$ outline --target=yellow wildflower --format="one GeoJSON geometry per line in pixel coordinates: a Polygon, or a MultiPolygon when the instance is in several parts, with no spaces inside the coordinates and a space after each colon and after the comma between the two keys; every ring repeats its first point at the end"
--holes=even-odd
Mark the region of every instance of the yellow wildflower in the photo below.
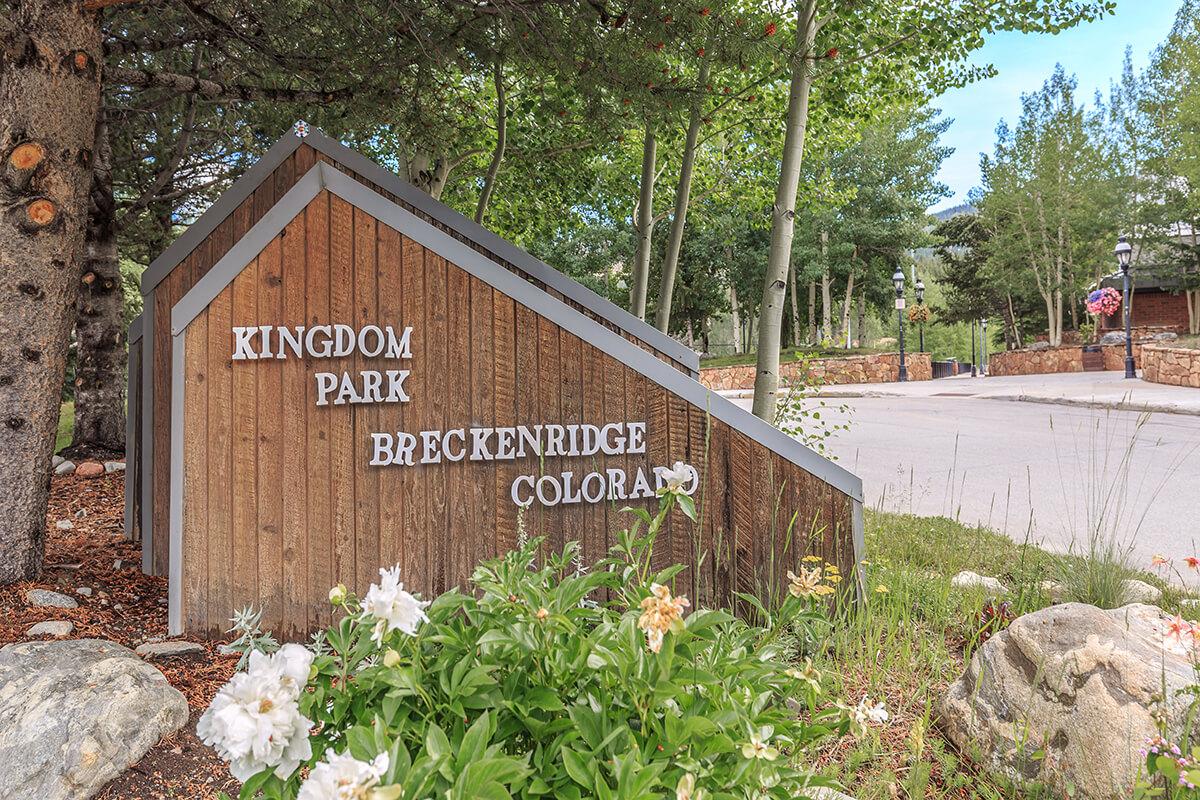
{"type": "Polygon", "coordinates": [[[764,727],[760,731],[750,734],[750,742],[742,746],[742,755],[748,759],[761,759],[773,761],[779,757],[779,751],[774,747],[769,745],[769,739],[771,732],[770,728],[764,727]]]}
{"type": "Polygon", "coordinates": [[[820,686],[821,674],[812,663],[811,659],[806,659],[802,669],[790,668],[785,672],[789,677],[807,684],[816,692],[820,691],[820,686]]]}
{"type": "Polygon", "coordinates": [[[880,584],[876,586],[875,591],[878,594],[885,594],[890,593],[890,589],[886,585],[880,584]]]}
{"type": "Polygon", "coordinates": [[[817,597],[830,594],[835,590],[825,583],[822,570],[818,568],[808,569],[801,567],[799,576],[790,571],[786,574],[789,581],[789,592],[796,597],[817,597]]]}

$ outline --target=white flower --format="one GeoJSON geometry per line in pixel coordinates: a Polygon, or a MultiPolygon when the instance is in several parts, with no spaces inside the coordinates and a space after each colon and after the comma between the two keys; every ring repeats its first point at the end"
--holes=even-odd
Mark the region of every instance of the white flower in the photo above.
{"type": "Polygon", "coordinates": [[[381,583],[371,585],[362,603],[364,613],[377,619],[371,638],[378,644],[382,644],[384,636],[394,630],[400,630],[409,635],[415,635],[419,623],[429,621],[424,611],[430,602],[420,600],[404,590],[399,578],[399,564],[389,569],[380,569],[381,583]]]}
{"type": "Polygon", "coordinates": [[[251,654],[247,671],[238,673],[220,690],[197,724],[197,735],[229,763],[231,774],[242,782],[270,767],[282,780],[291,775],[301,762],[312,756],[308,733],[312,723],[299,713],[298,698],[307,682],[313,654],[300,645],[289,643],[271,656],[257,651],[251,654]]]}
{"type": "Polygon", "coordinates": [[[883,701],[873,705],[865,694],[856,706],[850,710],[853,725],[856,729],[863,730],[869,723],[880,724],[888,723],[889,717],[883,701]]]}
{"type": "Polygon", "coordinates": [[[748,759],[761,759],[773,761],[779,757],[779,750],[769,744],[770,737],[773,732],[773,728],[765,726],[757,731],[752,731],[750,735],[750,741],[742,746],[742,756],[748,759]]]}
{"type": "Polygon", "coordinates": [[[358,761],[348,753],[338,754],[328,752],[325,759],[314,766],[308,779],[300,788],[297,800],[358,800],[369,796],[368,790],[376,786],[388,768],[389,760],[387,753],[381,753],[371,762],[358,761]]]}
{"type": "Polygon", "coordinates": [[[677,461],[670,469],[661,469],[660,476],[666,491],[674,493],[680,492],[685,484],[692,482],[695,472],[693,467],[681,461],[677,461]]]}
{"type": "Polygon", "coordinates": [[[343,584],[339,584],[331,588],[328,595],[329,602],[335,606],[342,605],[346,600],[348,592],[347,587],[343,584]]]}

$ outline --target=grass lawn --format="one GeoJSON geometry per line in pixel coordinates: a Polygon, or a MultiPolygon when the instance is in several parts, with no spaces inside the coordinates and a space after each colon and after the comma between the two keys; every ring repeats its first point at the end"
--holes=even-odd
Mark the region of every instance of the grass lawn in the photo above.
{"type": "MultiPolygon", "coordinates": [[[[1057,577],[1063,559],[1031,545],[1025,547],[991,530],[969,527],[945,518],[924,518],[867,511],[865,521],[868,554],[866,609],[845,611],[814,660],[825,676],[827,696],[854,704],[865,694],[875,701],[884,700],[892,719],[887,725],[870,729],[865,739],[844,737],[820,754],[820,769],[843,783],[855,798],[969,798],[1042,800],[1051,796],[1039,791],[1021,791],[979,774],[942,737],[935,722],[935,709],[947,686],[961,674],[963,663],[978,642],[977,620],[986,601],[982,592],[952,589],[949,578],[964,569],[999,578],[1011,591],[1009,598],[1017,615],[1049,605],[1040,588],[1041,581],[1057,577]]],[[[1137,576],[1165,590],[1162,606],[1172,613],[1178,610],[1179,593],[1153,575],[1137,576]]]]}
{"type": "Polygon", "coordinates": [[[60,416],[55,446],[55,453],[71,444],[73,432],[74,420],[74,405],[72,401],[67,401],[62,404],[60,410],[60,416]]]}
{"type": "Polygon", "coordinates": [[[1182,336],[1174,342],[1164,343],[1168,346],[1195,349],[1200,349],[1200,335],[1196,336],[1182,336]]]}
{"type": "MultiPolygon", "coordinates": [[[[802,347],[784,349],[780,355],[781,363],[795,361],[805,356],[814,357],[841,357],[888,352],[884,349],[872,348],[854,348],[848,349],[834,348],[802,347]]],[[[756,363],[756,353],[744,353],[735,355],[721,356],[703,359],[701,363],[701,368],[752,365],[756,363]]]]}

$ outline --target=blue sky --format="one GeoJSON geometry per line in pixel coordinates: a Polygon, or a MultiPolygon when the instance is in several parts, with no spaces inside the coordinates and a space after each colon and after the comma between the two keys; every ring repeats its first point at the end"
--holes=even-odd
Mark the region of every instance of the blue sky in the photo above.
{"type": "Polygon", "coordinates": [[[1132,46],[1134,66],[1139,71],[1147,65],[1151,52],[1170,31],[1179,0],[1118,0],[1116,13],[1096,22],[1079,26],[1054,36],[1007,33],[994,35],[972,58],[972,64],[992,64],[998,69],[997,77],[945,93],[933,103],[955,121],[941,140],[956,151],[943,164],[938,178],[950,187],[953,194],[936,205],[939,209],[965,202],[969,190],[980,184],[979,153],[992,150],[996,125],[1002,118],[1013,124],[1019,115],[1021,94],[1037,89],[1059,62],[1079,79],[1079,96],[1090,101],[1097,88],[1107,95],[1109,83],[1119,77],[1126,45],[1132,46]]]}

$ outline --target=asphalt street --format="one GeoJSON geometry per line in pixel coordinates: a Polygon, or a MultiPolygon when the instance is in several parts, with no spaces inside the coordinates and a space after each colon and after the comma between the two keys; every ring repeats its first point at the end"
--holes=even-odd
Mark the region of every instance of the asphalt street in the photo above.
{"type": "MultiPolygon", "coordinates": [[[[1139,412],[978,397],[973,386],[953,379],[934,392],[930,381],[916,393],[903,396],[827,398],[823,415],[832,422],[849,421],[849,430],[836,432],[827,445],[839,462],[862,477],[868,507],[927,516],[942,515],[1004,531],[1016,540],[1030,539],[1058,552],[1081,547],[1096,529],[1128,545],[1136,562],[1146,566],[1155,552],[1176,558],[1200,553],[1200,415],[1139,412]]],[[[988,379],[994,389],[1000,379],[988,379]]]]}

